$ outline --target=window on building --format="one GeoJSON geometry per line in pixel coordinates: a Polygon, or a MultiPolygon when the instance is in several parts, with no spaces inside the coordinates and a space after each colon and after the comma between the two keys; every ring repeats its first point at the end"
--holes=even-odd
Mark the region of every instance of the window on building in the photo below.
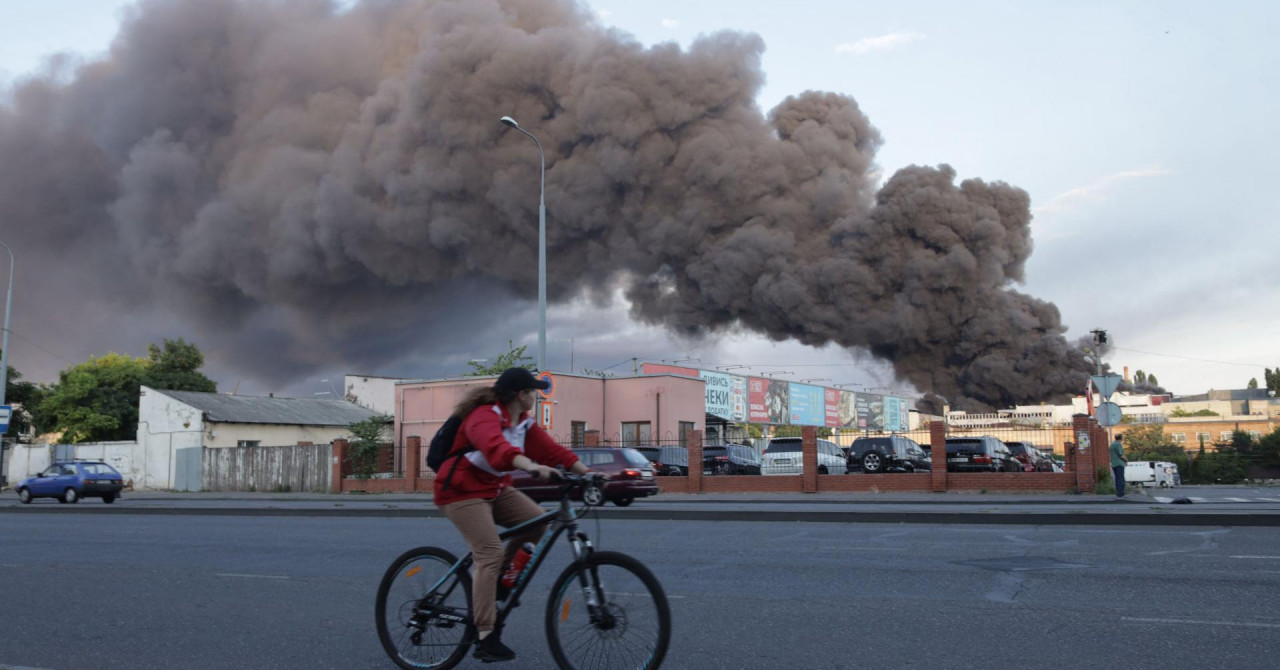
{"type": "Polygon", "coordinates": [[[1253,430],[1251,430],[1247,433],[1254,438],[1260,438],[1263,436],[1262,435],[1261,431],[1253,430]]]}
{"type": "Polygon", "coordinates": [[[580,447],[585,445],[585,434],[587,427],[586,422],[576,421],[571,421],[571,447],[580,447]]]}
{"type": "Polygon", "coordinates": [[[1186,443],[1186,433],[1172,433],[1171,437],[1174,443],[1186,443]]]}
{"type": "Polygon", "coordinates": [[[1197,443],[1207,444],[1211,442],[1211,433],[1207,432],[1197,432],[1196,437],[1197,443]]]}
{"type": "Polygon", "coordinates": [[[260,446],[261,442],[260,440],[239,440],[237,443],[237,447],[256,447],[260,446]]]}
{"type": "Polygon", "coordinates": [[[1232,431],[1220,431],[1220,441],[1227,442],[1231,441],[1232,437],[1232,431]]]}
{"type": "Polygon", "coordinates": [[[652,436],[651,423],[647,421],[641,422],[622,422],[622,446],[628,447],[651,444],[652,436]]]}
{"type": "Polygon", "coordinates": [[[678,430],[680,445],[683,446],[688,446],[687,438],[688,434],[695,429],[695,422],[687,422],[681,421],[678,425],[678,430]]]}

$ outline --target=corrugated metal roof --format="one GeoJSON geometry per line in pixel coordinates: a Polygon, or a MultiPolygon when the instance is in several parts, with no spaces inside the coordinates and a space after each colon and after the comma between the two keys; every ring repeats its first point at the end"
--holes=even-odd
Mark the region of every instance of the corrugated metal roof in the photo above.
{"type": "Polygon", "coordinates": [[[376,416],[376,412],[344,400],[303,398],[240,396],[211,393],[149,389],[201,410],[208,421],[230,423],[336,426],[344,426],[376,416]]]}

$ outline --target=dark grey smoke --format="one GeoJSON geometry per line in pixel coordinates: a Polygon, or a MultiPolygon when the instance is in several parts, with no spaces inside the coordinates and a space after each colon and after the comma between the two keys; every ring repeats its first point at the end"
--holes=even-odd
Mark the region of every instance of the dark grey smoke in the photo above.
{"type": "Polygon", "coordinates": [[[129,16],[105,61],[21,84],[0,114],[0,202],[5,236],[48,272],[19,286],[50,332],[70,321],[64,314],[91,307],[102,318],[100,338],[109,342],[114,320],[172,314],[201,333],[213,356],[236,361],[263,378],[288,379],[321,365],[375,366],[443,349],[534,295],[538,156],[532,143],[496,122],[508,113],[537,134],[546,150],[551,300],[586,295],[604,302],[622,288],[637,319],[693,335],[740,325],[778,339],[867,349],[893,364],[901,378],[962,408],[1033,400],[1079,390],[1088,367],[1065,339],[1056,307],[1012,290],[1031,251],[1027,193],[1002,183],[956,182],[951,167],[902,169],[877,193],[872,165],[881,138],[851,97],[812,91],[788,98],[765,116],[756,106],[764,44],[757,36],[723,32],[699,39],[687,50],[668,44],[649,48],[595,23],[586,9],[567,0],[373,1],[343,12],[324,0],[143,0],[129,16]]]}

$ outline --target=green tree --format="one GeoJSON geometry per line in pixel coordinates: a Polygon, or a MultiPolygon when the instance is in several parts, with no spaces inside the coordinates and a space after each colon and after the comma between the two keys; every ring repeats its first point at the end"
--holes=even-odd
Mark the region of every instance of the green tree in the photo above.
{"type": "MultiPolygon", "coordinates": [[[[775,428],[774,437],[800,437],[802,433],[802,426],[794,425],[782,425],[775,428]]],[[[817,437],[822,438],[828,438],[833,434],[830,428],[823,426],[817,428],[817,437]]]]}
{"type": "Polygon", "coordinates": [[[163,346],[148,345],[148,358],[137,358],[113,353],[72,366],[61,372],[56,383],[42,391],[35,415],[37,427],[43,432],[60,432],[64,443],[129,440],[136,437],[140,386],[145,384],[159,389],[214,392],[217,386],[198,371],[205,359],[199,349],[180,338],[176,340],[165,339],[163,346]]]}
{"type": "Polygon", "coordinates": [[[1258,381],[1256,377],[1250,379],[1247,385],[1247,389],[1258,389],[1259,385],[1258,381]]]}
{"type": "Polygon", "coordinates": [[[147,360],[111,353],[70,367],[60,373],[58,382],[48,389],[39,405],[40,427],[42,431],[63,433],[60,441],[71,444],[89,441],[108,441],[134,439],[137,430],[139,389],[147,371],[147,360]]]}
{"type": "Polygon", "coordinates": [[[1172,446],[1172,442],[1165,438],[1162,424],[1154,423],[1138,425],[1123,432],[1124,436],[1124,443],[1126,452],[1137,452],[1147,450],[1166,445],[1172,446]]]}
{"type": "Polygon", "coordinates": [[[150,387],[166,390],[209,392],[216,392],[216,384],[198,370],[204,365],[204,355],[194,344],[188,343],[183,339],[172,340],[165,338],[161,347],[154,344],[148,345],[147,372],[142,384],[150,387]]]}
{"type": "Polygon", "coordinates": [[[1147,381],[1149,385],[1154,387],[1159,385],[1158,380],[1154,374],[1148,374],[1147,377],[1147,381]]]}
{"type": "Polygon", "coordinates": [[[524,367],[534,370],[533,360],[526,355],[527,345],[515,346],[512,340],[508,340],[509,348],[507,352],[499,354],[494,360],[492,364],[487,364],[488,360],[482,361],[473,360],[468,362],[472,369],[463,376],[495,376],[507,369],[513,367],[524,367]]]}
{"type": "Polygon", "coordinates": [[[22,381],[22,374],[13,367],[8,367],[6,375],[7,379],[5,403],[16,407],[12,413],[8,430],[4,435],[14,440],[20,434],[32,432],[34,411],[39,404],[42,392],[41,387],[35,383],[22,381]],[[20,410],[15,406],[22,406],[20,410]]]}
{"type": "Polygon", "coordinates": [[[1169,413],[1169,417],[1197,417],[1220,416],[1218,413],[1208,409],[1202,409],[1194,412],[1190,412],[1180,407],[1173,410],[1169,413]]]}
{"type": "Polygon", "coordinates": [[[1256,451],[1259,455],[1261,466],[1280,467],[1280,428],[1276,428],[1274,431],[1262,437],[1258,441],[1256,451]]]}
{"type": "Polygon", "coordinates": [[[1280,368],[1274,369],[1268,368],[1264,368],[1264,378],[1266,389],[1277,395],[1280,395],[1280,368]]]}
{"type": "Polygon", "coordinates": [[[1147,375],[1144,371],[1139,369],[1135,372],[1134,376],[1134,380],[1136,384],[1142,384],[1146,383],[1147,379],[1147,375]]]}
{"type": "Polygon", "coordinates": [[[358,422],[352,423],[348,427],[352,434],[349,444],[348,459],[356,476],[363,479],[371,477],[377,466],[377,458],[380,449],[387,441],[393,421],[393,417],[380,415],[358,422]]]}

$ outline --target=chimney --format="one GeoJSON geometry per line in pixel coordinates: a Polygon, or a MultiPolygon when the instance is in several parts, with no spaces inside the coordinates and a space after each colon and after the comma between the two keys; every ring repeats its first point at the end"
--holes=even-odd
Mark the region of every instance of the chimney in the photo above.
{"type": "Polygon", "coordinates": [[[274,392],[269,392],[269,398],[274,398],[274,392]]]}
{"type": "Polygon", "coordinates": [[[1126,383],[1130,382],[1129,368],[1128,366],[1124,366],[1124,373],[1123,378],[1126,383]]]}

